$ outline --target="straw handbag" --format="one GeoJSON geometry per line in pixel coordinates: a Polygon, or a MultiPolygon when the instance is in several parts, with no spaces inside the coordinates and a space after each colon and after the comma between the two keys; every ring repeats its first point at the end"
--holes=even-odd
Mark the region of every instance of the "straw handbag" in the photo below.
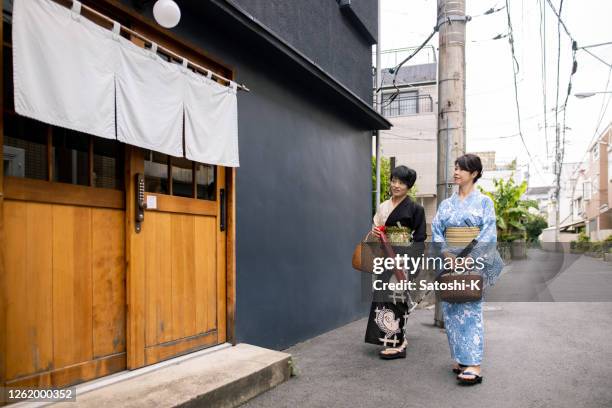
{"type": "MultiPolygon", "coordinates": [[[[373,273],[373,263],[374,258],[387,256],[381,244],[381,240],[376,237],[370,230],[362,240],[355,247],[352,257],[352,267],[357,270],[368,273],[373,273]]],[[[408,246],[411,239],[411,232],[409,228],[399,226],[397,227],[386,227],[385,232],[391,245],[396,246],[408,246]]]]}
{"type": "MultiPolygon", "coordinates": [[[[438,290],[441,300],[450,303],[459,303],[475,301],[482,299],[482,288],[483,280],[481,275],[476,273],[464,273],[460,274],[453,271],[439,275],[437,281],[445,286],[462,285],[466,289],[454,289],[438,290]],[[472,289],[472,281],[477,288],[472,289]]],[[[457,257],[462,258],[467,257],[477,242],[476,239],[480,231],[478,227],[449,227],[446,231],[446,241],[449,246],[463,246],[464,248],[457,257]]]]}

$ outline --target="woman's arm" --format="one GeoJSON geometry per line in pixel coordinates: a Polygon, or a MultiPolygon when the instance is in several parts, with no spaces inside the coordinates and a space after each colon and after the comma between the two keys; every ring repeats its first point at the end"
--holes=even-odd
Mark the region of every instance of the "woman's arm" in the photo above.
{"type": "Polygon", "coordinates": [[[426,219],[424,209],[422,206],[417,205],[414,216],[414,225],[413,242],[424,242],[427,236],[426,231],[426,219]]]}
{"type": "Polygon", "coordinates": [[[482,202],[483,210],[483,214],[482,218],[483,222],[480,232],[477,238],[478,242],[470,255],[473,258],[487,258],[487,257],[491,250],[496,249],[497,235],[496,216],[493,202],[489,197],[485,196],[482,202]]]}
{"type": "Polygon", "coordinates": [[[483,204],[483,224],[480,232],[477,238],[478,242],[487,243],[496,243],[497,241],[496,216],[493,202],[489,197],[485,196],[483,204]]]}
{"type": "Polygon", "coordinates": [[[440,205],[432,222],[432,247],[435,249],[436,253],[443,253],[447,252],[448,247],[444,235],[446,228],[441,218],[441,214],[445,211],[446,205],[446,201],[443,201],[440,205]]]}

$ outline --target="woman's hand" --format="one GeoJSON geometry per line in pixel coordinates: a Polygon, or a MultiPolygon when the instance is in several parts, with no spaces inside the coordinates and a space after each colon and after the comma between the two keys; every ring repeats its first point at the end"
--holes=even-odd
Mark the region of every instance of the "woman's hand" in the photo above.
{"type": "Polygon", "coordinates": [[[380,231],[377,226],[373,226],[371,231],[373,235],[380,239],[381,235],[380,231]]]}

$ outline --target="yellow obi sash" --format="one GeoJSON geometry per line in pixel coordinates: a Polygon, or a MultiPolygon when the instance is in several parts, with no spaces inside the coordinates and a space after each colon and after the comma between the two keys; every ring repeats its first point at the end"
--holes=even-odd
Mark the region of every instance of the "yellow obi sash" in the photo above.
{"type": "Polygon", "coordinates": [[[477,238],[480,232],[480,227],[448,227],[445,232],[445,236],[447,244],[451,246],[464,246],[470,243],[472,240],[477,238]]]}

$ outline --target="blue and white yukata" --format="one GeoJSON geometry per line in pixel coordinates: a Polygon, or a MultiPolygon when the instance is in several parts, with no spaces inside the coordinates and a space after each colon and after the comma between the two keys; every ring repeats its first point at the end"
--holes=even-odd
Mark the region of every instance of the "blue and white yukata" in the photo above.
{"type": "MultiPolygon", "coordinates": [[[[501,273],[503,266],[503,262],[496,248],[497,237],[495,212],[492,200],[487,196],[475,190],[462,201],[456,193],[441,203],[432,222],[432,242],[442,251],[448,251],[458,255],[462,248],[450,247],[446,244],[445,235],[446,228],[471,226],[480,228],[480,232],[477,238],[478,243],[469,255],[474,259],[482,258],[485,267],[481,270],[484,283],[484,289],[493,285],[501,273]]],[[[441,302],[444,317],[444,321],[452,358],[461,365],[474,366],[480,365],[483,357],[484,339],[482,300],[470,302],[458,303],[441,302]]]]}

